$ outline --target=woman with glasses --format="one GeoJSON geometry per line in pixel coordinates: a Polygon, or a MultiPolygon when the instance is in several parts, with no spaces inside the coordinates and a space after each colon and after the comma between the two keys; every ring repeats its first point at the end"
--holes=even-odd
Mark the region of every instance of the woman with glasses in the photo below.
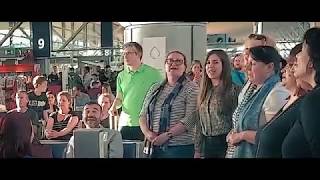
{"type": "Polygon", "coordinates": [[[290,96],[288,97],[288,101],[279,111],[273,118],[269,123],[259,129],[256,136],[257,152],[256,157],[261,158],[282,158],[281,147],[284,139],[296,119],[299,107],[300,107],[302,98],[301,97],[305,95],[307,90],[311,90],[311,86],[309,84],[294,77],[294,70],[293,66],[296,61],[296,55],[301,52],[302,48],[302,42],[293,48],[290,53],[287,63],[286,67],[282,71],[282,83],[290,92],[290,96]]]}
{"type": "Polygon", "coordinates": [[[287,135],[284,140],[282,146],[282,158],[320,158],[320,135],[319,131],[320,123],[319,119],[320,99],[320,87],[319,89],[320,81],[320,28],[312,28],[307,30],[303,38],[303,43],[301,52],[297,56],[297,61],[294,70],[294,76],[299,79],[308,83],[312,86],[312,90],[306,94],[302,101],[298,112],[297,113],[297,119],[287,135]]]}
{"type": "Polygon", "coordinates": [[[208,53],[205,64],[205,70],[203,73],[203,77],[198,104],[198,111],[190,118],[196,120],[195,147],[195,158],[200,158],[201,156],[205,158],[224,158],[227,148],[226,137],[232,127],[232,114],[237,105],[237,98],[241,87],[236,85],[232,82],[231,73],[231,67],[229,58],[225,51],[221,50],[213,50],[208,53]]]}
{"type": "Polygon", "coordinates": [[[179,51],[171,51],[166,57],[165,64],[166,78],[162,83],[158,83],[152,86],[146,96],[140,116],[140,126],[148,142],[149,146],[147,153],[152,158],[193,158],[194,150],[194,142],[193,144],[195,122],[193,119],[189,118],[196,110],[197,97],[199,89],[197,84],[186,77],[185,72],[187,67],[185,55],[179,51]]]}

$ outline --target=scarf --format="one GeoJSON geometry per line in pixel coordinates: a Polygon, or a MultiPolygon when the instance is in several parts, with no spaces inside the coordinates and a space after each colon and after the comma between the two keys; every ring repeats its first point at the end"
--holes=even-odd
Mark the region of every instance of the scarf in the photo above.
{"type": "MultiPolygon", "coordinates": [[[[174,101],[175,98],[177,97],[183,86],[183,82],[186,78],[185,74],[183,74],[178,80],[174,88],[167,97],[161,107],[160,119],[160,123],[159,134],[166,132],[169,129],[170,125],[170,118],[172,105],[174,101]]],[[[153,114],[155,107],[156,101],[160,93],[164,88],[167,81],[164,81],[160,86],[156,88],[153,94],[150,99],[148,106],[147,115],[147,124],[149,129],[153,131],[153,114]]],[[[166,143],[165,147],[168,144],[166,143]]]]}
{"type": "MultiPolygon", "coordinates": [[[[239,132],[247,130],[251,130],[255,131],[259,128],[260,116],[262,108],[263,105],[267,97],[270,92],[278,82],[279,82],[280,78],[277,74],[274,74],[266,80],[260,89],[253,95],[249,98],[247,102],[244,106],[242,110],[239,114],[239,120],[236,127],[236,131],[239,132]]],[[[236,148],[235,152],[234,157],[243,158],[251,158],[255,157],[256,148],[256,144],[251,144],[246,141],[241,141],[237,147],[236,148]]]]}

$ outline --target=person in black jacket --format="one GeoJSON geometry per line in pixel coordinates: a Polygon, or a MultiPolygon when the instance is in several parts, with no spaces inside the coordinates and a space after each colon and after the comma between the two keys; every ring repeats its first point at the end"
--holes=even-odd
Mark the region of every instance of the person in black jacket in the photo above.
{"type": "Polygon", "coordinates": [[[320,157],[320,135],[319,131],[320,123],[319,119],[320,99],[320,87],[319,89],[320,81],[320,28],[316,27],[317,28],[312,28],[306,31],[303,38],[303,45],[302,50],[297,56],[297,62],[295,66],[294,72],[294,76],[309,83],[313,88],[313,90],[305,96],[301,103],[301,105],[299,109],[298,118],[289,132],[284,141],[282,145],[282,156],[285,158],[303,158],[320,157]]]}
{"type": "Polygon", "coordinates": [[[287,63],[286,67],[282,69],[282,83],[290,92],[290,97],[288,97],[288,101],[279,111],[273,118],[271,121],[259,129],[256,136],[257,151],[256,156],[258,158],[281,158],[282,154],[281,149],[283,141],[286,136],[297,118],[300,105],[302,100],[304,96],[308,91],[312,89],[311,85],[294,77],[294,72],[293,67],[296,60],[296,56],[302,49],[302,42],[293,48],[290,53],[287,63]]]}

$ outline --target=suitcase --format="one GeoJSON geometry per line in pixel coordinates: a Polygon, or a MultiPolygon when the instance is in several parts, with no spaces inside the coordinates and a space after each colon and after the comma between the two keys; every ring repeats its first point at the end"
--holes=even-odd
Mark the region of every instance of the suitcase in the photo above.
{"type": "Polygon", "coordinates": [[[109,142],[108,136],[108,132],[104,129],[100,128],[94,129],[78,129],[74,131],[74,157],[77,158],[105,158],[105,154],[108,154],[108,146],[106,146],[108,140],[109,142]]]}
{"type": "Polygon", "coordinates": [[[144,145],[144,141],[132,140],[123,140],[123,146],[124,152],[123,157],[126,158],[144,158],[143,151],[144,145]]]}

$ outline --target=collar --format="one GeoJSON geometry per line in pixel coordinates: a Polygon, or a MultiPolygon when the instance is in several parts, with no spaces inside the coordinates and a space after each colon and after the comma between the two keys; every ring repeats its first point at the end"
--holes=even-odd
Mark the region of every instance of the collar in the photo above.
{"type": "MultiPolygon", "coordinates": [[[[104,128],[100,123],[98,128],[104,128]]],[[[86,129],[93,129],[91,128],[90,128],[85,125],[86,127],[86,129]]]]}
{"type": "Polygon", "coordinates": [[[128,66],[124,66],[126,67],[124,68],[127,73],[133,74],[137,72],[142,72],[146,67],[146,65],[142,63],[136,71],[131,71],[128,66]]]}

